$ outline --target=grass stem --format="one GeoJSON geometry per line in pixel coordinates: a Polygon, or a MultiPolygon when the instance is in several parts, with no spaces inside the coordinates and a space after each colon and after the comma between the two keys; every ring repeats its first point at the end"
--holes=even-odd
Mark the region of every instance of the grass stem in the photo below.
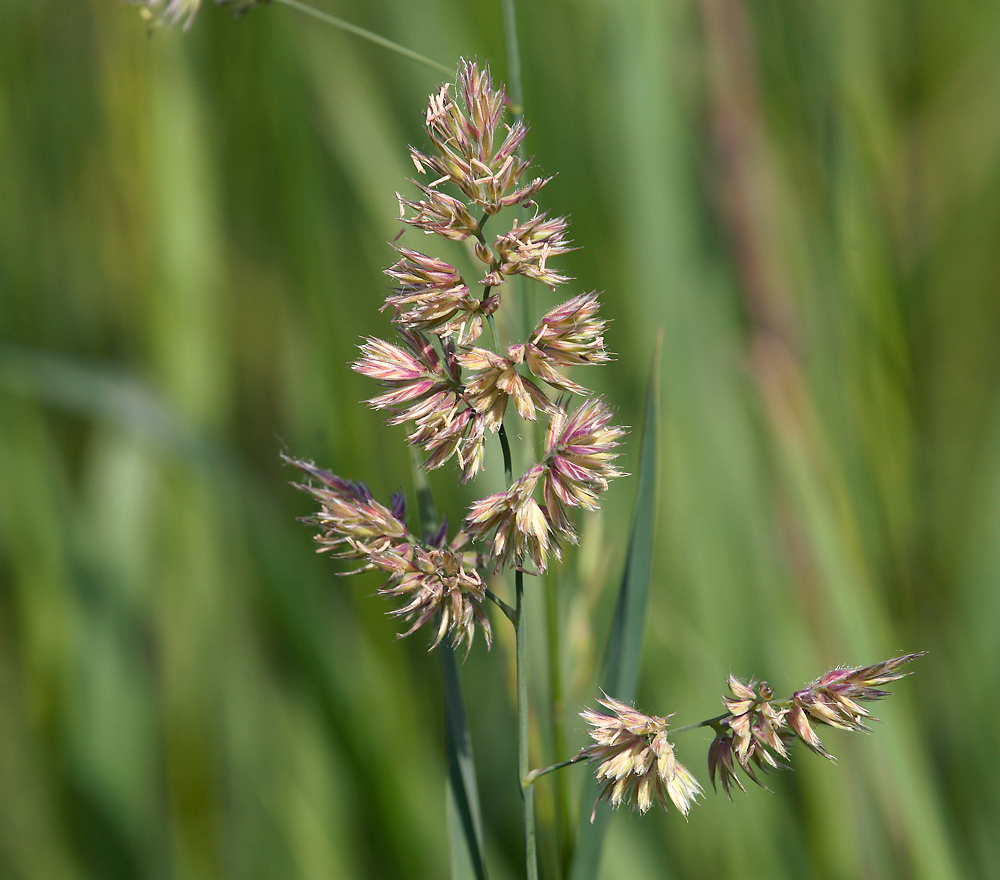
{"type": "Polygon", "coordinates": [[[283,5],[331,25],[387,49],[433,70],[449,76],[454,75],[454,70],[384,37],[297,0],[272,0],[272,2],[283,5]]]}
{"type": "Polygon", "coordinates": [[[522,803],[523,827],[525,844],[526,874],[528,880],[538,880],[538,873],[534,808],[534,792],[529,769],[529,714],[527,680],[527,631],[524,610],[523,586],[524,575],[519,569],[515,574],[516,614],[516,674],[518,730],[518,766],[522,803]]]}

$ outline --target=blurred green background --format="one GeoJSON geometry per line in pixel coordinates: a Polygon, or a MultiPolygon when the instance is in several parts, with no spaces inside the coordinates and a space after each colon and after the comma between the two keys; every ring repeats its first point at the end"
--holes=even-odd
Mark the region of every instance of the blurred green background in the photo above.
{"type": "MultiPolygon", "coordinates": [[[[371,575],[341,580],[296,519],[311,509],[278,459],[282,448],[369,483],[379,497],[412,483],[403,435],[360,403],[375,387],[348,369],[361,335],[390,333],[382,304],[409,144],[423,145],[422,110],[440,75],[280,7],[262,7],[240,21],[209,4],[189,29],[148,33],[135,8],[114,0],[0,1],[0,878],[434,878],[448,875],[439,668],[423,633],[399,642],[371,575]]],[[[784,695],[835,664],[865,665],[908,651],[930,651],[876,712],[884,721],[871,737],[826,732],[837,767],[799,748],[790,771],[730,802],[710,792],[685,823],[678,813],[614,817],[602,867],[604,878],[998,878],[1000,602],[1000,2],[729,0],[557,0],[519,5],[530,154],[553,181],[538,197],[543,208],[573,217],[568,293],[600,289],[616,363],[586,376],[636,429],[656,331],[663,328],[660,520],[639,707],[686,724],[718,713],[725,674],[757,675],[784,695]]],[[[583,545],[555,570],[571,752],[586,738],[574,711],[590,701],[623,552],[635,480],[619,480],[606,497],[605,516],[586,520],[583,545]]],[[[489,655],[478,639],[464,670],[493,878],[522,876],[509,627],[496,616],[497,643],[489,655]]],[[[473,55],[507,75],[500,4],[446,0],[328,0],[323,7],[449,65],[473,55]]],[[[454,520],[496,477],[460,490],[451,465],[432,475],[439,506],[454,520]]],[[[559,877],[551,776],[538,785],[544,874],[559,877]]],[[[705,782],[706,732],[680,734],[677,755],[705,782]]],[[[549,725],[535,724],[534,764],[554,760],[549,725]]],[[[635,470],[638,431],[631,433],[624,467],[635,470]]],[[[564,771],[572,795],[586,769],[564,771]]]]}

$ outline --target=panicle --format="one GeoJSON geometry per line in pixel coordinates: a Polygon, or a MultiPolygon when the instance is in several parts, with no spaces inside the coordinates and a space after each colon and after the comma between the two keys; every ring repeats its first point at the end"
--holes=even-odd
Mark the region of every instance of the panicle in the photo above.
{"type": "Polygon", "coordinates": [[[673,746],[667,738],[666,730],[670,717],[648,716],[604,693],[597,701],[613,714],[608,715],[586,708],[579,714],[593,729],[589,732],[594,743],[582,752],[590,762],[601,762],[596,772],[596,778],[603,786],[594,808],[600,800],[607,799],[614,808],[626,802],[643,814],[656,802],[666,811],[668,798],[686,818],[702,788],[690,772],[676,760],[673,746]]]}

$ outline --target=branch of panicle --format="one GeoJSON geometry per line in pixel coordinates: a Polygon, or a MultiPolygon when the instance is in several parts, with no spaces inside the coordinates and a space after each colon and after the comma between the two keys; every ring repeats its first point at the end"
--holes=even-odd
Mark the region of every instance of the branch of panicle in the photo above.
{"type": "MultiPolygon", "coordinates": [[[[903,667],[923,653],[902,655],[871,666],[835,668],[784,700],[774,700],[772,688],[765,682],[743,681],[730,674],[726,681],[731,695],[723,697],[725,714],[674,730],[673,734],[700,727],[711,727],[717,732],[708,752],[709,775],[714,789],[718,781],[729,798],[733,785],[746,792],[736,768],[765,789],[757,774],[788,765],[791,744],[797,739],[821,756],[835,760],[823,747],[812,724],[825,725],[845,730],[869,732],[868,722],[875,720],[860,703],[880,700],[891,693],[878,687],[911,674],[903,667]]],[[[584,760],[600,763],[595,775],[602,788],[599,799],[608,799],[614,808],[626,802],[643,813],[655,802],[666,808],[667,798],[686,816],[702,788],[675,759],[672,745],[665,739],[669,717],[647,716],[605,694],[596,700],[613,713],[609,715],[585,709],[579,714],[594,728],[589,732],[594,742],[569,761],[534,773],[533,777],[584,760]]]]}

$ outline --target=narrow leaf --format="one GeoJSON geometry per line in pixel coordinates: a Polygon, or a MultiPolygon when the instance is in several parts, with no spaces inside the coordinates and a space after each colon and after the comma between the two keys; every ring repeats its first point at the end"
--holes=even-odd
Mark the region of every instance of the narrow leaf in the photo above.
{"type": "MultiPolygon", "coordinates": [[[[648,386],[637,479],[638,486],[624,570],[601,677],[601,688],[615,698],[632,703],[637,688],[651,572],[658,486],[659,365],[662,336],[661,331],[653,355],[648,386]]],[[[592,808],[600,790],[592,773],[583,788],[577,840],[570,877],[574,880],[592,880],[597,876],[605,831],[611,810],[604,802],[597,808],[594,823],[590,821],[592,808]]]]}
{"type": "Polygon", "coordinates": [[[457,879],[469,877],[486,880],[487,874],[484,852],[482,824],[476,775],[458,666],[454,651],[449,644],[442,643],[437,649],[440,658],[445,695],[446,739],[449,778],[448,789],[448,810],[451,851],[452,876],[457,879]]]}

